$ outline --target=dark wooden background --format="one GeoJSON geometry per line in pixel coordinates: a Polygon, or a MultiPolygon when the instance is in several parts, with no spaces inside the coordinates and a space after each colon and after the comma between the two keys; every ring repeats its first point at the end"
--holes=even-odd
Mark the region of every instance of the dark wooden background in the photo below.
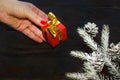
{"type": "MultiPolygon", "coordinates": [[[[15,80],[62,80],[66,80],[65,75],[66,72],[82,71],[81,66],[82,66],[82,62],[75,58],[70,56],[69,54],[71,50],[80,50],[88,52],[92,51],[85,45],[85,44],[76,31],[77,26],[78,27],[82,27],[88,22],[95,22],[99,28],[99,31],[101,31],[103,23],[104,24],[108,24],[110,27],[110,42],[118,43],[120,40],[120,12],[120,0],[53,0],[24,0],[32,3],[42,10],[46,13],[52,11],[58,18],[67,28],[68,40],[62,43],[58,46],[54,48],[51,48],[48,44],[44,43],[40,44],[33,41],[25,36],[21,33],[14,30],[7,26],[7,25],[0,23],[0,76],[1,80],[8,80],[6,79],[15,80]]],[[[99,44],[100,42],[100,34],[98,34],[96,40],[99,44]]]]}

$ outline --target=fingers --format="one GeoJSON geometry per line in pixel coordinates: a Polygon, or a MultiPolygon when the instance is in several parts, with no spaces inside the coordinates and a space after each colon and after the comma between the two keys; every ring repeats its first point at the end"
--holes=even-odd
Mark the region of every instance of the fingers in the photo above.
{"type": "Polygon", "coordinates": [[[40,26],[42,26],[42,24],[40,24],[41,20],[43,20],[43,19],[32,11],[29,11],[29,13],[26,13],[26,17],[31,21],[37,25],[40,26]]]}
{"type": "Polygon", "coordinates": [[[2,22],[3,22],[11,26],[15,29],[21,32],[33,40],[39,42],[40,43],[46,40],[44,38],[41,31],[29,21],[27,20],[21,20],[12,16],[10,16],[3,14],[5,15],[1,15],[4,16],[2,18],[2,22]]]}
{"type": "Polygon", "coordinates": [[[27,28],[21,32],[23,33],[27,36],[35,41],[40,43],[44,41],[38,36],[34,34],[36,33],[32,32],[29,28],[27,28]]]}
{"type": "Polygon", "coordinates": [[[30,23],[30,22],[25,20],[25,21],[22,22],[20,26],[19,26],[17,30],[21,31],[23,33],[27,36],[35,41],[39,42],[40,43],[44,41],[45,41],[45,40],[43,36],[41,31],[35,26],[30,23]]]}
{"type": "Polygon", "coordinates": [[[36,27],[37,26],[31,25],[32,26],[28,27],[29,30],[33,32],[36,36],[40,37],[44,42],[45,40],[45,38],[44,38],[42,33],[41,30],[36,27]]]}
{"type": "Polygon", "coordinates": [[[27,2],[19,1],[14,1],[13,0],[12,5],[7,6],[10,7],[14,5],[16,7],[9,8],[8,13],[10,15],[17,17],[17,18],[26,19],[30,20],[30,21],[39,26],[42,26],[42,24],[40,24],[41,20],[47,21],[47,15],[42,11],[32,4],[27,2]]]}
{"type": "Polygon", "coordinates": [[[26,18],[27,18],[37,25],[40,26],[44,26],[40,23],[43,19],[43,21],[48,21],[48,16],[42,11],[32,4],[28,3],[29,7],[28,5],[29,8],[24,10],[27,12],[25,12],[26,16],[26,18]]]}
{"type": "Polygon", "coordinates": [[[34,13],[41,17],[42,18],[46,20],[48,20],[48,16],[41,10],[32,4],[28,4],[28,5],[34,13]]]}
{"type": "Polygon", "coordinates": [[[31,4],[29,4],[29,9],[26,10],[26,17],[30,20],[36,24],[40,26],[42,26],[42,24],[40,23],[42,20],[47,21],[48,19],[47,15],[42,11],[35,6],[31,4]]]}
{"type": "MultiPolygon", "coordinates": [[[[3,16],[1,17],[0,18],[1,18],[1,22],[3,22],[9,25],[15,29],[18,30],[23,33],[30,38],[36,41],[41,43],[41,42],[45,40],[43,37],[41,30],[40,30],[35,26],[31,23],[33,23],[37,25],[42,26],[42,24],[40,24],[41,20],[45,20],[45,21],[47,20],[46,15],[46,14],[33,5],[30,6],[32,7],[27,6],[25,2],[20,1],[16,0],[14,1],[12,1],[11,4],[7,5],[6,4],[4,10],[3,8],[4,12],[3,10],[1,14],[0,12],[0,16],[3,16]],[[13,6],[14,4],[14,8],[13,6]],[[29,20],[26,20],[27,19],[29,20]]],[[[31,3],[26,3],[28,4],[29,4],[31,3]]]]}

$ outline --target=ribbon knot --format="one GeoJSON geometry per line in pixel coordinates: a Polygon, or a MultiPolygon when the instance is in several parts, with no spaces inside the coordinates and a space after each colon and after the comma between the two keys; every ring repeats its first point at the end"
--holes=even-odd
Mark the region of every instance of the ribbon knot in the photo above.
{"type": "Polygon", "coordinates": [[[59,40],[63,40],[62,39],[61,33],[57,26],[60,22],[58,20],[55,15],[51,12],[49,12],[48,17],[50,20],[49,22],[48,20],[48,24],[51,26],[48,28],[48,30],[54,38],[58,35],[57,34],[58,32],[59,40]]]}

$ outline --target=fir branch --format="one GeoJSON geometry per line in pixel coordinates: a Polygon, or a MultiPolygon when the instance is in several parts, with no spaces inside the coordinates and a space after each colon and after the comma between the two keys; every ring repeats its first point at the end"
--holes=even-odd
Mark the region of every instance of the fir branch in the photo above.
{"type": "Polygon", "coordinates": [[[84,29],[80,28],[78,28],[77,31],[82,38],[83,38],[84,42],[86,42],[86,43],[93,51],[97,51],[98,47],[97,43],[93,40],[93,39],[84,29]]]}
{"type": "Polygon", "coordinates": [[[94,68],[90,66],[91,65],[87,62],[85,62],[84,65],[84,70],[87,72],[83,73],[78,73],[80,72],[74,73],[67,73],[66,76],[72,79],[77,80],[100,80],[98,75],[96,71],[95,69],[94,71],[94,68]]]}
{"type": "Polygon", "coordinates": [[[120,77],[120,71],[119,73],[117,66],[116,68],[116,64],[113,65],[112,62],[108,61],[106,64],[110,73],[114,75],[116,75],[120,77]]]}
{"type": "Polygon", "coordinates": [[[110,71],[118,73],[114,65],[112,65],[111,59],[109,55],[108,56],[108,52],[109,38],[109,27],[106,25],[103,26],[103,27],[101,39],[102,53],[104,54],[106,65],[109,66],[110,71]]]}
{"type": "Polygon", "coordinates": [[[108,66],[109,71],[111,71],[117,74],[119,74],[118,70],[117,70],[115,65],[112,64],[111,58],[108,54],[105,58],[105,65],[108,66]]]}
{"type": "Polygon", "coordinates": [[[113,62],[110,64],[113,66],[107,66],[110,74],[112,74],[112,78],[114,78],[116,80],[120,79],[120,68],[119,63],[113,62]],[[115,69],[113,69],[114,66],[115,69]]]}
{"type": "Polygon", "coordinates": [[[101,39],[101,41],[102,53],[106,56],[108,52],[109,39],[109,29],[108,25],[103,25],[102,33],[100,34],[102,34],[101,39]]]}
{"type": "Polygon", "coordinates": [[[99,76],[100,80],[113,80],[113,78],[109,76],[104,76],[106,75],[99,74],[99,76]]]}
{"type": "Polygon", "coordinates": [[[104,25],[103,28],[102,32],[101,41],[102,53],[104,54],[106,65],[110,67],[108,68],[111,73],[114,74],[119,74],[119,73],[116,67],[116,64],[113,65],[111,61],[111,59],[108,53],[109,37],[109,29],[108,25],[104,25]]]}
{"type": "Polygon", "coordinates": [[[76,80],[88,80],[84,73],[74,72],[76,73],[66,73],[66,76],[69,78],[76,80]]]}
{"type": "Polygon", "coordinates": [[[90,65],[94,67],[94,68],[97,72],[101,72],[104,66],[105,61],[104,60],[104,55],[103,57],[102,53],[98,53],[97,51],[93,51],[91,55],[91,60],[88,60],[89,63],[90,61],[90,65]]]}
{"type": "Polygon", "coordinates": [[[75,57],[80,58],[78,59],[88,60],[89,57],[90,59],[90,55],[87,53],[85,53],[81,51],[71,51],[70,54],[75,57]]]}
{"type": "Polygon", "coordinates": [[[112,43],[110,45],[109,54],[111,57],[113,61],[119,60],[118,61],[120,60],[120,41],[119,43],[115,45],[116,44],[112,43]]]}
{"type": "Polygon", "coordinates": [[[87,72],[85,73],[87,78],[89,79],[96,80],[100,80],[98,75],[95,69],[91,66],[90,67],[90,63],[89,62],[85,62],[84,65],[85,68],[83,69],[87,72]]]}
{"type": "Polygon", "coordinates": [[[89,54],[81,51],[71,51],[71,55],[80,59],[82,59],[88,61],[84,63],[84,70],[87,72],[83,73],[72,73],[68,74],[68,78],[69,77],[73,78],[72,77],[77,80],[120,80],[120,67],[119,65],[120,63],[116,63],[116,60],[120,60],[120,42],[116,45],[113,44],[109,46],[111,47],[110,49],[108,48],[109,44],[109,26],[107,25],[103,25],[103,27],[101,35],[101,46],[96,43],[93,39],[94,36],[95,38],[98,28],[92,23],[88,23],[88,25],[87,23],[83,29],[82,28],[78,28],[77,31],[81,37],[82,37],[84,42],[86,42],[87,45],[92,49],[93,53],[89,54]],[[112,77],[107,76],[99,75],[102,70],[104,65],[107,65],[108,70],[111,75],[112,73],[112,77]]]}
{"type": "Polygon", "coordinates": [[[104,59],[102,54],[100,53],[95,52],[95,51],[91,54],[85,53],[81,51],[71,51],[70,55],[71,53],[71,55],[80,59],[85,60],[90,63],[90,67],[91,65],[97,72],[101,72],[103,68],[104,64],[104,59]]]}

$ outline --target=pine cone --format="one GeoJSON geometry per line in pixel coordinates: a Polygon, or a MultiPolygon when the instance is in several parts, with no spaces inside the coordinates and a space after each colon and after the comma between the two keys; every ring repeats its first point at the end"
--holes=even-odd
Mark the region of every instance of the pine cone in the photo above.
{"type": "Polygon", "coordinates": [[[85,24],[86,25],[82,28],[89,34],[90,34],[91,37],[96,37],[96,35],[98,32],[98,27],[95,26],[98,26],[94,23],[87,22],[89,23],[85,24]]]}
{"type": "Polygon", "coordinates": [[[120,41],[119,43],[115,45],[116,44],[112,43],[110,44],[110,48],[108,52],[109,52],[109,56],[110,55],[112,60],[114,60],[119,59],[120,61],[120,41]]]}
{"type": "Polygon", "coordinates": [[[93,68],[98,72],[101,72],[103,68],[104,64],[104,58],[102,54],[100,53],[98,53],[94,51],[91,56],[91,59],[88,59],[88,61],[93,68]]]}

